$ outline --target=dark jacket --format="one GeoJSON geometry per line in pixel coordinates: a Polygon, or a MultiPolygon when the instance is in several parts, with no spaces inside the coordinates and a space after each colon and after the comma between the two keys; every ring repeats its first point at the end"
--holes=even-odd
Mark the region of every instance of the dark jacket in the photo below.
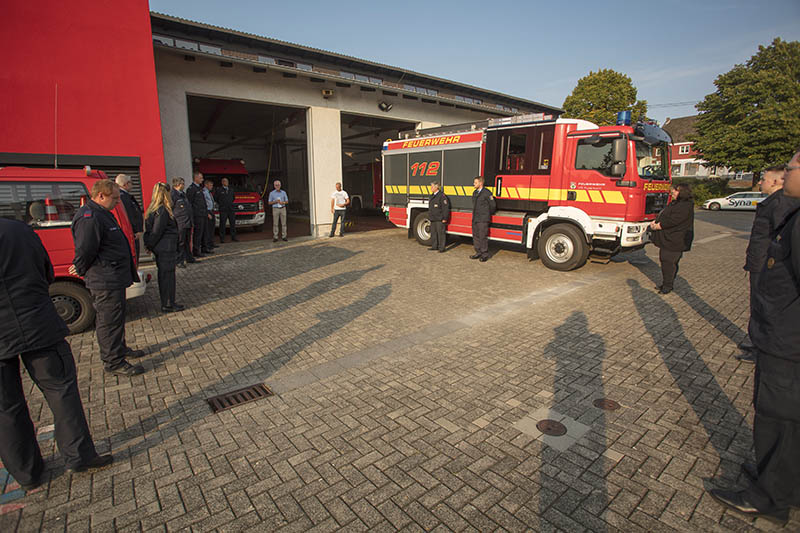
{"type": "Polygon", "coordinates": [[[428,216],[430,221],[441,221],[448,220],[450,216],[450,212],[451,208],[449,199],[440,189],[436,194],[432,195],[429,200],[429,212],[428,216]]]}
{"type": "Polygon", "coordinates": [[[800,199],[785,196],[782,189],[779,189],[757,205],[749,242],[747,249],[744,270],[752,272],[760,272],[763,268],[766,261],[767,250],[776,228],[792,213],[800,206],[800,199]]]}
{"type": "Polygon", "coordinates": [[[216,192],[216,199],[218,206],[220,212],[226,212],[233,211],[234,205],[235,194],[232,188],[228,187],[226,192],[224,187],[219,187],[216,192]]]}
{"type": "Polygon", "coordinates": [[[177,252],[178,248],[178,227],[176,221],[168,212],[165,207],[161,206],[147,217],[145,224],[145,230],[143,238],[146,248],[157,254],[162,253],[177,252]]]}
{"type": "Polygon", "coordinates": [[[109,290],[129,287],[138,278],[128,240],[112,213],[91,200],[79,208],[72,222],[72,231],[75,248],[73,263],[79,275],[83,277],[88,289],[109,290]]]}
{"type": "Polygon", "coordinates": [[[694,202],[690,199],[671,201],[656,218],[656,222],[661,223],[661,230],[654,231],[652,235],[652,241],[657,247],[676,252],[689,251],[693,240],[694,202]]]}
{"type": "Polygon", "coordinates": [[[768,246],[766,263],[760,274],[753,301],[749,333],[754,345],[762,352],[769,356],[790,361],[794,363],[800,363],[800,209],[783,224],[776,229],[776,233],[768,246]]]}
{"type": "Polygon", "coordinates": [[[472,198],[473,213],[472,218],[472,222],[490,222],[491,216],[496,210],[496,205],[492,193],[484,186],[479,192],[474,190],[472,198]]]}
{"type": "Polygon", "coordinates": [[[191,206],[194,219],[204,219],[207,215],[207,207],[203,192],[203,186],[193,183],[186,189],[186,196],[191,206]]]}
{"type": "Polygon", "coordinates": [[[31,228],[21,222],[0,217],[0,359],[14,358],[23,352],[44,348],[62,341],[69,332],[67,326],[59,316],[49,295],[49,285],[54,279],[53,267],[39,238],[31,228]]]}
{"type": "Polygon", "coordinates": [[[187,229],[193,227],[193,210],[184,192],[173,188],[171,191],[173,213],[179,230],[187,229]]]}
{"type": "Polygon", "coordinates": [[[138,202],[135,197],[123,189],[120,188],[120,199],[125,209],[132,227],[134,234],[143,232],[143,212],[138,202]]]}

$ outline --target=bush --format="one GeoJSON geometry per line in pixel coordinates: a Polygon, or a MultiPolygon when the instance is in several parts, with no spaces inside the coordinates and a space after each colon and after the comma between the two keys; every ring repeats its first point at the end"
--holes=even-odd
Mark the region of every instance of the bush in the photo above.
{"type": "Polygon", "coordinates": [[[713,198],[724,197],[738,191],[730,188],[728,183],[729,179],[703,179],[684,177],[677,177],[672,179],[674,185],[685,183],[691,187],[695,204],[699,206],[703,204],[706,200],[713,198]]]}

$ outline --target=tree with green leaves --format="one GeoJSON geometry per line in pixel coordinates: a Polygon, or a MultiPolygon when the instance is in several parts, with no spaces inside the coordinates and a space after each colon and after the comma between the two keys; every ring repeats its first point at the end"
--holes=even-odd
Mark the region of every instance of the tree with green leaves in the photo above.
{"type": "Polygon", "coordinates": [[[754,172],[754,186],[762,170],[769,166],[786,163],[792,156],[800,143],[800,41],[787,42],[777,38],[768,47],[759,46],[759,51],[744,64],[735,65],[729,72],[719,75],[714,82],[717,90],[695,106],[700,112],[696,125],[697,133],[688,138],[696,143],[694,147],[710,165],[727,167],[735,171],[754,172]]]}
{"type": "Polygon", "coordinates": [[[632,121],[642,120],[646,118],[647,108],[647,101],[637,100],[637,89],[633,86],[631,78],[623,74],[610,69],[601,69],[596,72],[592,72],[580,79],[573,91],[565,100],[562,107],[565,111],[564,117],[588,120],[600,126],[616,124],[616,114],[620,111],[632,110],[632,121]]]}

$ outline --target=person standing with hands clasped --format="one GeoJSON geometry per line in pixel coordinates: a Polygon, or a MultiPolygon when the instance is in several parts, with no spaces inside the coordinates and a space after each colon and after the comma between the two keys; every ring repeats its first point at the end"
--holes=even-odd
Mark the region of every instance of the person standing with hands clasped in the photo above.
{"type": "Polygon", "coordinates": [[[191,234],[193,222],[192,208],[183,190],[185,183],[183,178],[177,177],[172,180],[171,201],[172,199],[173,213],[178,229],[178,252],[177,267],[186,268],[186,263],[193,263],[198,262],[194,258],[191,251],[191,234]]]}
{"type": "Polygon", "coordinates": [[[665,295],[671,292],[678,270],[678,264],[684,251],[690,250],[693,237],[694,205],[690,187],[686,183],[670,187],[671,201],[649,225],[652,232],[652,242],[658,247],[662,273],[662,284],[656,288],[660,294],[665,295]]]}
{"type": "Polygon", "coordinates": [[[193,181],[187,189],[185,193],[191,207],[193,218],[193,247],[192,251],[194,257],[203,257],[203,240],[206,233],[206,223],[208,220],[206,203],[203,192],[203,174],[196,170],[193,174],[193,181]]]}
{"type": "Polygon", "coordinates": [[[281,189],[281,182],[278,180],[274,180],[274,190],[269,193],[268,202],[272,207],[273,231],[273,242],[277,242],[279,233],[279,221],[281,225],[282,235],[282,241],[287,241],[287,221],[286,206],[288,203],[288,196],[286,192],[281,189]]]}
{"type": "Polygon", "coordinates": [[[178,253],[178,227],[173,212],[168,184],[159,182],[154,187],[151,202],[145,214],[145,223],[144,242],[146,247],[155,254],[158,276],[158,285],[162,312],[167,313],[184,309],[182,305],[176,303],[176,286],[175,271],[178,253]]]}
{"type": "Polygon", "coordinates": [[[440,190],[440,186],[438,182],[432,182],[430,186],[432,194],[429,200],[429,209],[428,216],[431,226],[431,231],[432,241],[429,250],[437,250],[441,253],[445,252],[446,242],[446,236],[445,227],[450,215],[450,202],[447,196],[440,190]]]}
{"type": "Polygon", "coordinates": [[[350,202],[348,193],[342,189],[342,184],[338,181],[335,185],[336,189],[333,193],[331,199],[331,211],[333,215],[333,220],[330,235],[328,236],[333,237],[336,231],[337,221],[340,225],[340,231],[339,236],[343,238],[345,227],[345,219],[346,209],[350,202]]]}
{"type": "Polygon", "coordinates": [[[239,240],[236,235],[236,229],[234,207],[235,193],[229,186],[229,182],[228,178],[222,178],[221,185],[216,192],[216,198],[218,205],[220,220],[219,232],[221,244],[225,241],[225,235],[226,225],[230,224],[230,232],[231,240],[235,242],[239,240]]]}
{"type": "Polygon", "coordinates": [[[496,204],[492,194],[489,190],[484,187],[484,179],[481,175],[473,179],[474,190],[472,200],[473,209],[472,222],[473,242],[475,253],[469,258],[474,259],[478,259],[482,262],[486,262],[489,258],[488,249],[488,238],[489,226],[492,214],[496,211],[496,204]]]}

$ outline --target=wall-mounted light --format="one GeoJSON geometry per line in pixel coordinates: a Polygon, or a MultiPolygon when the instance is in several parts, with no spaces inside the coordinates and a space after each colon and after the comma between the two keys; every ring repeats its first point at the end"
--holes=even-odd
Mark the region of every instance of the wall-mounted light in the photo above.
{"type": "Polygon", "coordinates": [[[327,99],[333,96],[334,95],[334,91],[331,89],[322,89],[321,92],[323,98],[327,99]]]}
{"type": "Polygon", "coordinates": [[[378,104],[378,107],[381,111],[386,112],[390,111],[393,107],[393,105],[389,103],[382,101],[378,104]]]}

